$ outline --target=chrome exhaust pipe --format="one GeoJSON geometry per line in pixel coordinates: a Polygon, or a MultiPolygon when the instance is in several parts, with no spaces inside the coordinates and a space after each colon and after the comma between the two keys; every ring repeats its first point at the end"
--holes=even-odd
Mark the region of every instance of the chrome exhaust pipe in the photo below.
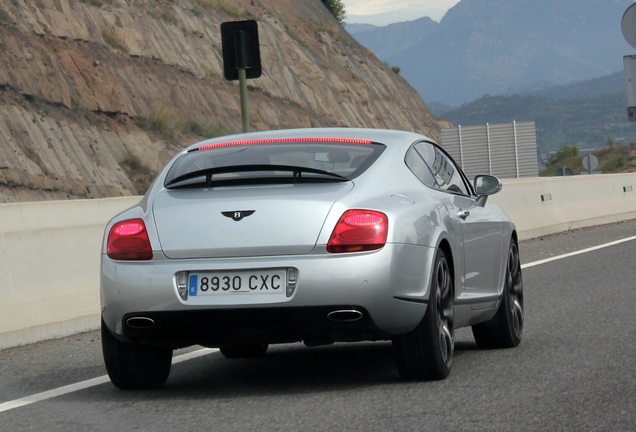
{"type": "Polygon", "coordinates": [[[149,329],[153,327],[155,323],[153,319],[146,317],[130,317],[126,321],[127,326],[133,329],[144,330],[149,329]]]}
{"type": "Polygon", "coordinates": [[[335,322],[345,323],[348,322],[354,322],[359,320],[363,318],[363,313],[357,310],[351,309],[349,310],[339,310],[333,311],[327,314],[328,319],[335,322]]]}

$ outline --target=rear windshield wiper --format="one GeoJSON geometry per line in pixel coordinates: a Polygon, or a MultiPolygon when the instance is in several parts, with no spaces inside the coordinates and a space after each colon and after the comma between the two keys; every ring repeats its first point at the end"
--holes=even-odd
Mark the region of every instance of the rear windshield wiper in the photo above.
{"type": "Polygon", "coordinates": [[[320,169],[307,167],[286,165],[255,164],[253,165],[245,165],[207,168],[194,171],[178,176],[166,182],[164,187],[168,188],[184,181],[205,176],[205,183],[209,188],[212,184],[212,179],[214,175],[230,173],[268,171],[288,171],[292,173],[292,182],[301,182],[303,178],[302,174],[305,173],[321,175],[329,177],[337,181],[348,181],[350,180],[346,177],[336,173],[320,169]]]}

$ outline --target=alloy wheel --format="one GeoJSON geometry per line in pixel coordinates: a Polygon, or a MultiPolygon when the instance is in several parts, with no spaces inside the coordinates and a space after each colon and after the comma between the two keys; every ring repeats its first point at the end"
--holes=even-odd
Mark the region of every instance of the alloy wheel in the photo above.
{"type": "Polygon", "coordinates": [[[436,272],[437,276],[435,285],[437,309],[437,324],[440,354],[445,366],[450,367],[452,363],[454,350],[454,306],[452,288],[452,280],[448,263],[445,258],[438,261],[437,271],[436,272]]]}

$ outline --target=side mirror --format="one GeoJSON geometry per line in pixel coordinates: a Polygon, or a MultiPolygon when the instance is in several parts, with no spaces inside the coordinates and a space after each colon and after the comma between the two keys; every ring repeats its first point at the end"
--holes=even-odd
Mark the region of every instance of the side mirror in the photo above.
{"type": "MultiPolygon", "coordinates": [[[[499,192],[503,188],[501,181],[497,177],[490,175],[477,175],[474,180],[474,187],[475,191],[479,197],[485,197],[499,192]]],[[[485,205],[485,199],[484,202],[485,205]]]]}

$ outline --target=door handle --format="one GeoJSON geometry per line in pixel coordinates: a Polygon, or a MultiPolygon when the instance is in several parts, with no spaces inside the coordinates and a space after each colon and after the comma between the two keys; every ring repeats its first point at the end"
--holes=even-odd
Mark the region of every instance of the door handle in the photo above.
{"type": "Polygon", "coordinates": [[[457,213],[459,214],[457,214],[460,219],[464,220],[470,215],[470,211],[466,210],[462,210],[457,213]]]}

